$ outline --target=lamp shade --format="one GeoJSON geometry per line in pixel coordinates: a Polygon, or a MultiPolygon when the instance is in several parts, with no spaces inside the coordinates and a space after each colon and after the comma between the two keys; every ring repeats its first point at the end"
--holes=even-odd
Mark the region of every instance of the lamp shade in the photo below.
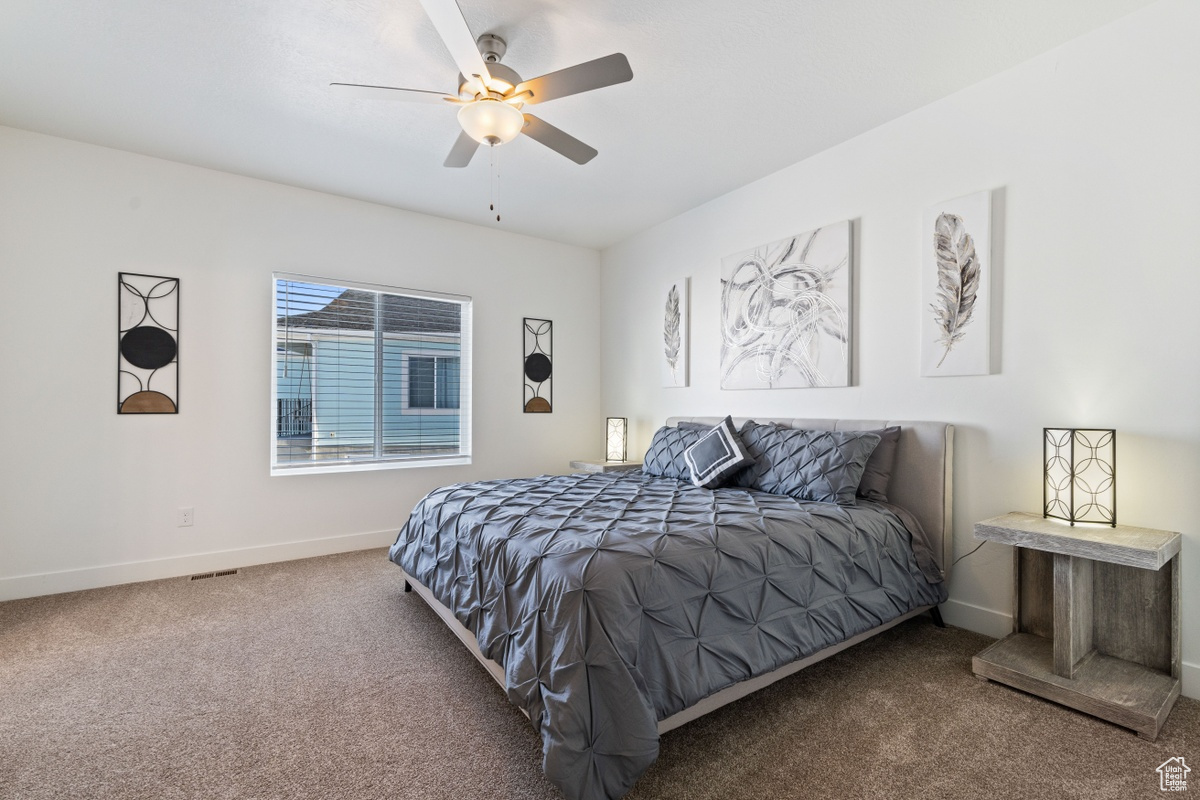
{"type": "Polygon", "coordinates": [[[606,418],[606,460],[610,462],[621,462],[626,460],[627,450],[627,418],[606,418]]]}
{"type": "Polygon", "coordinates": [[[524,126],[524,115],[515,107],[505,102],[488,98],[484,98],[464,105],[458,112],[458,120],[462,128],[468,135],[479,143],[493,146],[509,142],[519,134],[524,126]]]}
{"type": "Polygon", "coordinates": [[[1044,428],[1044,517],[1060,519],[1074,524],[1078,522],[1103,523],[1116,527],[1115,429],[1100,429],[1044,428]]]}

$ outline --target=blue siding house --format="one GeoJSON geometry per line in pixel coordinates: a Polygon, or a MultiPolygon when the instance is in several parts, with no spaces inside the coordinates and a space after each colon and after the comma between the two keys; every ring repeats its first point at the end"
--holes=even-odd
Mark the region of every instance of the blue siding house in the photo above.
{"type": "Polygon", "coordinates": [[[420,457],[458,451],[460,440],[460,310],[457,304],[428,299],[346,289],[321,310],[277,316],[277,452],[280,463],[364,457],[420,457]]]}

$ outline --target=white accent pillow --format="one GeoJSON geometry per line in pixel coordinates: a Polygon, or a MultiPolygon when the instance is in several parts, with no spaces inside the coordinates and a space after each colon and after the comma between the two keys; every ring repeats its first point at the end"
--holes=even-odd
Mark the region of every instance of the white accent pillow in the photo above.
{"type": "Polygon", "coordinates": [[[692,481],[695,485],[706,488],[717,488],[727,479],[747,465],[754,463],[754,459],[750,457],[733,426],[732,418],[728,416],[684,451],[684,459],[688,466],[692,481]]]}

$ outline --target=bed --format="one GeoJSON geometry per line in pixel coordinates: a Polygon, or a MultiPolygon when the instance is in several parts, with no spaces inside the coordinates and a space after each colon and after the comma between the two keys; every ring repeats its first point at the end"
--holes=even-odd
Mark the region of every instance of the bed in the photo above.
{"type": "MultiPolygon", "coordinates": [[[[673,477],[653,476],[649,457],[644,471],[578,474],[460,484],[434,490],[416,506],[388,555],[404,572],[405,583],[437,612],[542,734],[545,774],[572,800],[622,797],[657,756],[659,735],[926,611],[945,600],[951,549],[953,426],[944,423],[853,420],[763,419],[731,421],[745,435],[777,426],[785,431],[823,431],[850,440],[898,426],[886,498],[846,504],[815,502],[745,486],[705,489],[673,477]]],[[[722,418],[671,418],[653,441],[691,436],[683,430],[717,425],[722,418]]]]}

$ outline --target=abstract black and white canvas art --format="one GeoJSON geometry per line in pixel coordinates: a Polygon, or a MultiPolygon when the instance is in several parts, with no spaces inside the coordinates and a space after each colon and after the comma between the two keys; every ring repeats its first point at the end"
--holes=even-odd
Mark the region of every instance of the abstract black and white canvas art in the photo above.
{"type": "Polygon", "coordinates": [[[663,307],[662,345],[662,378],[664,387],[687,387],[688,385],[690,279],[686,277],[672,282],[664,293],[665,303],[663,307]]]}
{"type": "Polygon", "coordinates": [[[720,313],[721,317],[721,389],[837,387],[851,385],[851,222],[843,221],[734,254],[722,260],[720,313]]]}
{"type": "Polygon", "coordinates": [[[543,319],[523,318],[523,366],[524,396],[523,409],[525,413],[553,413],[553,362],[552,321],[543,319]]]}
{"type": "Polygon", "coordinates": [[[926,210],[923,220],[921,375],[926,377],[943,376],[986,375],[990,373],[990,191],[981,191],[938,204],[926,210]]]}
{"type": "Polygon", "coordinates": [[[130,273],[118,273],[118,414],[164,414],[178,413],[179,376],[178,363],[179,329],[179,279],[130,273]]]}

